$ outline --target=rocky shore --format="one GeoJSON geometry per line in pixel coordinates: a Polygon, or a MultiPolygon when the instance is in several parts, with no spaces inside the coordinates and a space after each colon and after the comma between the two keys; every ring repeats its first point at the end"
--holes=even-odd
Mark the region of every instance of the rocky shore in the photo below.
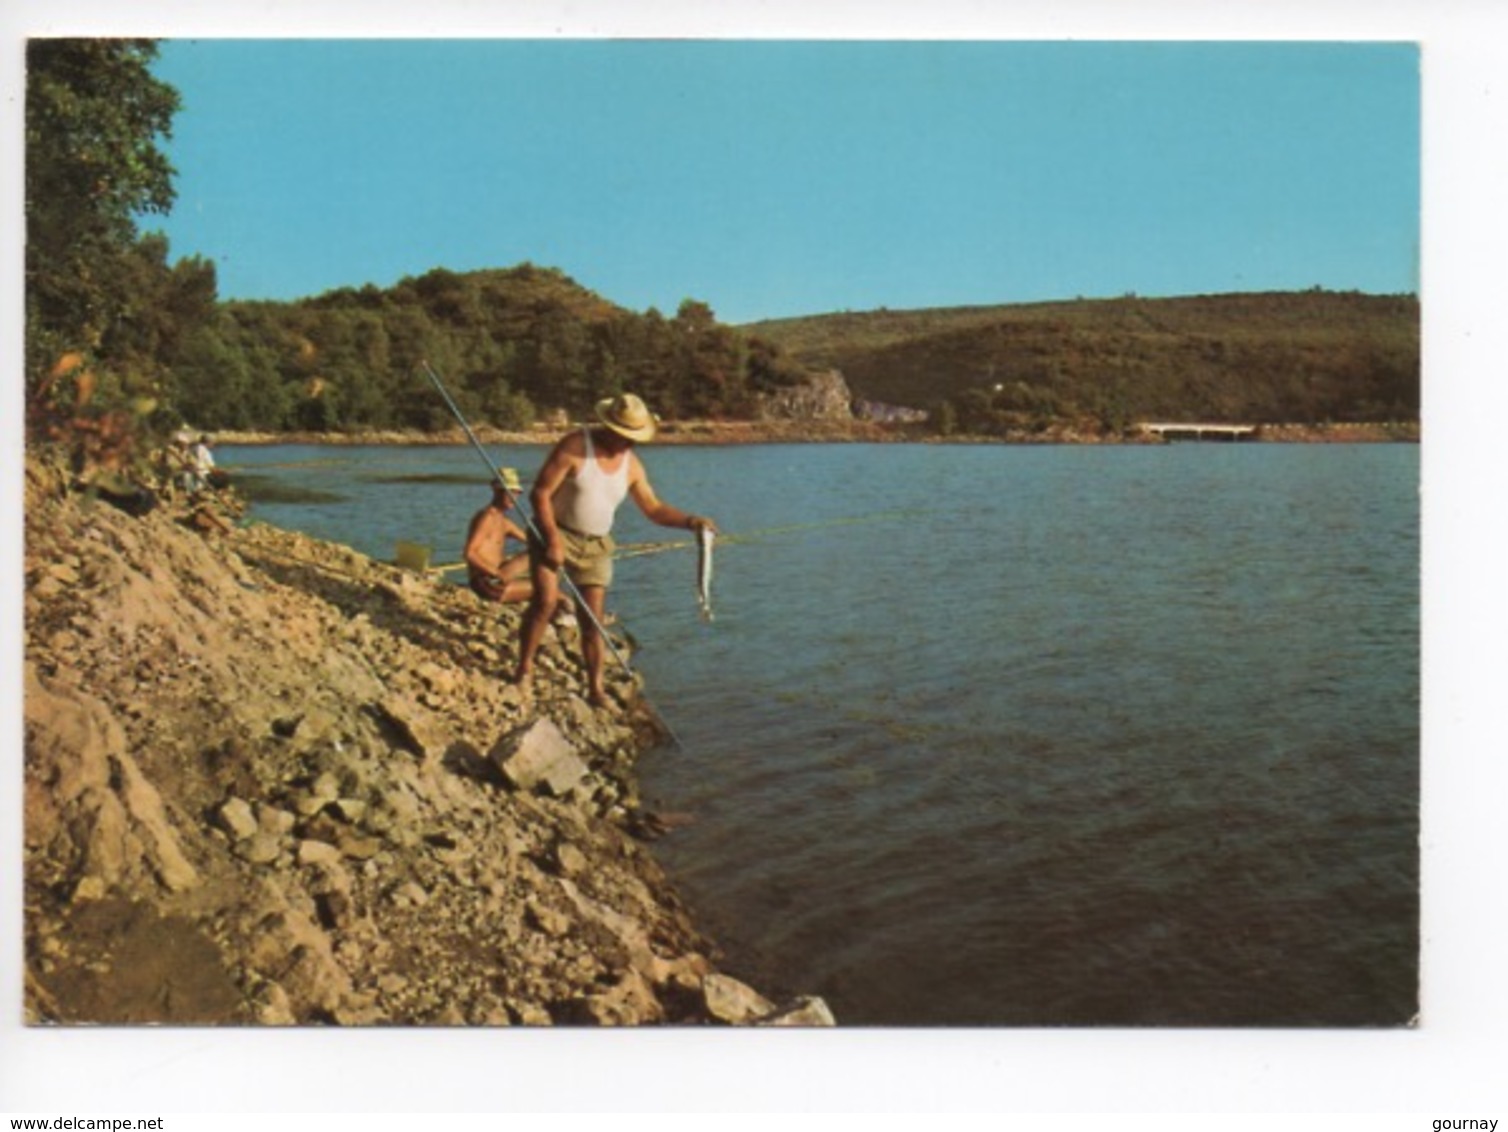
{"type": "MultiPolygon", "coordinates": [[[[852,420],[780,420],[772,421],[681,421],[664,423],[656,435],[654,445],[725,445],[766,443],[818,443],[879,442],[915,439],[875,422],[852,420]]],[[[461,445],[470,443],[461,427],[431,432],[375,430],[341,433],[221,431],[214,434],[218,443],[248,445],[293,444],[365,445],[461,445]]],[[[474,430],[479,440],[488,445],[551,445],[575,424],[538,425],[528,430],[503,430],[480,424],[474,430]]]]}
{"type": "Polygon", "coordinates": [[[700,934],[646,846],[666,826],[639,805],[632,766],[660,731],[637,680],[619,672],[609,684],[617,709],[596,712],[581,698],[573,625],[558,624],[544,647],[531,711],[505,683],[519,610],[487,607],[465,589],[263,524],[247,524],[221,506],[172,499],[136,516],[29,460],[25,496],[25,1017],[30,1024],[449,1025],[832,1024],[821,999],[775,1003],[717,969],[715,945],[700,934]]]}
{"type": "MultiPolygon", "coordinates": [[[[747,421],[683,421],[664,424],[654,440],[656,445],[722,445],[794,443],[1075,444],[1162,444],[1170,442],[1133,429],[1122,435],[1059,423],[1039,431],[1013,433],[1007,436],[937,435],[924,425],[883,423],[871,420],[826,418],[747,421]]],[[[1260,425],[1249,442],[1284,443],[1418,443],[1420,436],[1419,422],[1260,425]]],[[[433,433],[406,431],[373,431],[342,433],[277,433],[225,431],[215,434],[220,444],[437,445],[470,443],[460,427],[433,433]]],[[[481,426],[476,429],[479,440],[490,445],[547,445],[553,443],[569,425],[512,432],[481,426]]]]}

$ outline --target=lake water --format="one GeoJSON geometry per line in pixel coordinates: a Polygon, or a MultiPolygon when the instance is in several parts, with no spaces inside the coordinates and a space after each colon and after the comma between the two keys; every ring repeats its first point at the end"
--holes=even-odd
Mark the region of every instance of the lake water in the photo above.
{"type": "MultiPolygon", "coordinates": [[[[646,523],[630,505],[619,516],[620,542],[683,541],[687,547],[623,559],[609,603],[637,639],[651,697],[682,739],[640,763],[647,801],[696,819],[655,846],[700,922],[724,947],[723,967],[770,993],[818,993],[850,1025],[1392,1025],[1416,1011],[1419,932],[1419,448],[1412,446],[1178,444],[1152,447],[864,446],[649,447],[642,454],[662,497],[720,522],[711,624],[698,619],[689,539],[646,523]]],[[[273,482],[331,492],[326,502],[254,503],[252,514],[390,559],[398,538],[431,542],[438,561],[457,561],[467,518],[487,497],[482,462],[468,448],[283,448],[222,448],[221,463],[273,482]]],[[[533,475],[544,449],[498,447],[493,458],[533,475]]]]}

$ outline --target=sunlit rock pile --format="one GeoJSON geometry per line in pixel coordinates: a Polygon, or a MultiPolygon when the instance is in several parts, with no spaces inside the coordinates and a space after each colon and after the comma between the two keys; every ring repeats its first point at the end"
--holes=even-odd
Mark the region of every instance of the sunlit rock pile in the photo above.
{"type": "Polygon", "coordinates": [[[33,1023],[444,1025],[722,1023],[831,1024],[820,999],[775,1003],[714,969],[715,949],[696,930],[644,844],[664,827],[639,806],[631,768],[658,730],[634,680],[619,672],[609,685],[619,710],[596,712],[581,698],[572,625],[557,624],[544,649],[531,713],[505,683],[519,611],[485,607],[466,589],[297,535],[171,501],[134,518],[31,462],[27,474],[25,572],[25,1015],[33,1023]]]}

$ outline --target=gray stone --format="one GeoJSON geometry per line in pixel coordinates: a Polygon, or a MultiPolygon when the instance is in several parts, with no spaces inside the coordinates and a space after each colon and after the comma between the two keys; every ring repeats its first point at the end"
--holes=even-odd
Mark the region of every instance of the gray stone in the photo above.
{"type": "Polygon", "coordinates": [[[449,737],[435,721],[432,712],[410,698],[391,696],[372,706],[374,712],[391,730],[392,736],[399,745],[425,761],[436,760],[442,757],[449,743],[449,737]]]}
{"type": "Polygon", "coordinates": [[[837,1022],[829,1007],[822,998],[814,996],[801,996],[774,1011],[755,1020],[757,1026],[789,1027],[835,1027],[837,1022]]]}
{"type": "Polygon", "coordinates": [[[267,983],[259,990],[253,1002],[258,1023],[271,1026],[292,1026],[297,1024],[297,1019],[294,1014],[286,991],[276,983],[267,983]]]}
{"type": "Polygon", "coordinates": [[[377,838],[348,835],[340,838],[338,842],[338,847],[343,856],[359,861],[368,861],[374,857],[381,851],[382,842],[377,838]]]}
{"type": "Polygon", "coordinates": [[[335,846],[323,841],[305,839],[298,843],[297,857],[300,865],[335,865],[340,863],[342,858],[341,851],[335,846]]]}
{"type": "Polygon", "coordinates": [[[260,828],[251,806],[241,798],[232,797],[223,804],[217,812],[220,825],[238,841],[246,840],[256,834],[260,828]]]}
{"type": "Polygon", "coordinates": [[[709,974],[703,979],[702,990],[705,1004],[709,1015],[716,1020],[735,1025],[746,1024],[767,1016],[775,1011],[775,1004],[745,984],[729,976],[720,974],[709,974]]]}
{"type": "Polygon", "coordinates": [[[498,740],[487,757],[510,784],[520,789],[531,790],[542,788],[556,797],[566,796],[588,773],[588,768],[555,722],[546,718],[537,721],[521,730],[508,733],[498,740]]]}
{"type": "Polygon", "coordinates": [[[198,874],[185,855],[162,798],[155,786],[143,774],[133,758],[121,752],[110,758],[119,797],[134,824],[137,835],[147,850],[147,858],[160,882],[170,891],[179,892],[198,884],[198,874]]]}
{"type": "Polygon", "coordinates": [[[564,876],[571,877],[581,875],[588,867],[588,861],[584,853],[574,845],[569,842],[562,841],[556,844],[554,852],[555,864],[559,873],[564,876]]]}
{"type": "Polygon", "coordinates": [[[359,799],[346,797],[340,797],[330,802],[330,807],[336,815],[345,821],[354,824],[361,822],[368,810],[367,803],[359,799]]]}
{"type": "Polygon", "coordinates": [[[292,812],[264,803],[259,803],[256,808],[258,825],[262,832],[275,836],[290,835],[296,823],[296,817],[292,812]]]}
{"type": "Polygon", "coordinates": [[[282,852],[281,839],[275,835],[259,832],[236,845],[236,853],[245,860],[253,864],[270,864],[278,860],[282,852]]]}
{"type": "Polygon", "coordinates": [[[103,899],[107,890],[104,882],[100,877],[93,875],[88,875],[80,879],[73,892],[73,900],[78,903],[82,903],[86,901],[103,899]]]}
{"type": "Polygon", "coordinates": [[[295,805],[298,815],[304,817],[312,817],[324,809],[329,800],[313,794],[302,794],[296,801],[295,805]]]}

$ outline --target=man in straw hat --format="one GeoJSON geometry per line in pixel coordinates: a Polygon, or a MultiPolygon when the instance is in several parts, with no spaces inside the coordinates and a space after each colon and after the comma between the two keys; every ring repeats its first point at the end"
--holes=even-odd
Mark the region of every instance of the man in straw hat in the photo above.
{"type": "Polygon", "coordinates": [[[618,505],[630,494],[647,519],[664,527],[717,530],[711,519],[681,511],[658,498],[633,447],[654,437],[658,422],[639,397],[627,393],[600,401],[595,408],[599,424],[566,435],[553,448],[536,479],[530,495],[540,541],[530,540],[532,597],[520,628],[520,651],[515,680],[527,703],[536,653],[559,600],[559,569],[566,568],[591,616],[581,620],[582,648],[587,669],[590,702],[599,708],[610,705],[604,684],[605,647],[600,634],[615,545],[610,532],[618,505]]]}
{"type": "Polygon", "coordinates": [[[499,472],[501,479],[493,481],[491,501],[474,515],[470,523],[464,553],[470,589],[487,602],[521,602],[528,599],[532,591],[528,576],[529,556],[521,550],[509,557],[505,552],[509,539],[527,545],[527,533],[508,515],[523,491],[517,471],[511,468],[502,468],[499,472]]]}

